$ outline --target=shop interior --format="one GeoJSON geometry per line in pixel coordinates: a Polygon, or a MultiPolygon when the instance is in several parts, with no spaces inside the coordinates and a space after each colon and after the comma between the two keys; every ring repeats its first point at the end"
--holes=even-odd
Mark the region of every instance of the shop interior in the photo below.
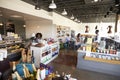
{"type": "Polygon", "coordinates": [[[113,1],[111,0],[75,0],[73,4],[71,0],[60,0],[62,1],[52,0],[11,0],[11,2],[8,0],[1,0],[0,3],[0,80],[89,80],[120,80],[120,27],[119,29],[120,23],[120,1],[118,0],[113,1]],[[52,3],[56,3],[57,7],[53,9],[47,6],[52,1],[52,3]],[[61,13],[62,9],[67,11],[67,14],[61,13]],[[77,5],[81,4],[81,6],[77,5]],[[69,6],[70,8],[66,7],[69,6]],[[88,13],[87,10],[85,10],[88,9],[88,13]]]}

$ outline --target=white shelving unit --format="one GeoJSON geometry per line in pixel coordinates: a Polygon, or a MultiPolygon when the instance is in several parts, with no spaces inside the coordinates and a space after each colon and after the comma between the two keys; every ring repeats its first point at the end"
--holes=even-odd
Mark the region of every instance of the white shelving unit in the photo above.
{"type": "Polygon", "coordinates": [[[32,53],[33,51],[34,60],[35,66],[38,67],[40,66],[40,63],[47,64],[53,60],[58,56],[59,52],[59,43],[57,42],[55,43],[53,43],[49,45],[46,45],[42,47],[38,47],[32,46],[30,47],[31,51],[32,53]]]}

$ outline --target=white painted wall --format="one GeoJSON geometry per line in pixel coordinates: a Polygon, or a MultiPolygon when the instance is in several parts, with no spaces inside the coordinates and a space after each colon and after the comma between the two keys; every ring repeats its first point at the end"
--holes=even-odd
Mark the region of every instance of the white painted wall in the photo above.
{"type": "Polygon", "coordinates": [[[115,23],[104,23],[100,22],[102,23],[87,23],[81,24],[79,25],[80,29],[80,33],[85,33],[85,27],[86,25],[89,26],[89,33],[91,34],[95,34],[95,28],[97,24],[98,28],[100,36],[101,36],[105,37],[109,35],[107,33],[108,31],[107,27],[110,25],[112,26],[112,34],[109,34],[113,36],[114,36],[115,23]]]}
{"type": "Polygon", "coordinates": [[[76,35],[79,31],[80,32],[79,24],[65,17],[54,12],[53,11],[52,17],[53,15],[53,24],[59,25],[63,26],[70,27],[70,29],[75,31],[76,35]]]}
{"type": "Polygon", "coordinates": [[[32,32],[33,33],[37,34],[35,33],[39,32],[43,34],[43,38],[51,38],[49,37],[54,38],[55,38],[55,33],[54,35],[55,31],[54,25],[52,25],[52,22],[38,21],[26,21],[26,37],[29,38],[32,36],[32,32]]]}
{"type": "Polygon", "coordinates": [[[117,28],[117,32],[120,33],[120,14],[118,17],[118,23],[117,28]]]}

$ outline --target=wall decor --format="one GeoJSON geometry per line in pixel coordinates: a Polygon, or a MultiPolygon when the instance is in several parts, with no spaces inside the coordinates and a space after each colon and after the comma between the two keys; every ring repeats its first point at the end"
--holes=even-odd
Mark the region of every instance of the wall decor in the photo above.
{"type": "Polygon", "coordinates": [[[85,26],[86,30],[85,28],[85,33],[89,33],[89,26],[85,26]]]}
{"type": "Polygon", "coordinates": [[[107,27],[108,31],[107,33],[112,33],[112,29],[111,31],[112,26],[109,26],[107,27]]]}

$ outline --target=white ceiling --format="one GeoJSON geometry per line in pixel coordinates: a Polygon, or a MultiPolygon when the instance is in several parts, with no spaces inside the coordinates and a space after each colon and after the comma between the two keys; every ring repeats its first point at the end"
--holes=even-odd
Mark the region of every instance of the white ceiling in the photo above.
{"type": "Polygon", "coordinates": [[[14,20],[20,20],[27,21],[31,20],[38,21],[49,21],[46,19],[42,18],[31,15],[22,13],[20,12],[18,12],[11,10],[3,8],[0,7],[0,17],[6,18],[14,20]],[[11,17],[13,16],[20,16],[18,17],[11,17]]]}

